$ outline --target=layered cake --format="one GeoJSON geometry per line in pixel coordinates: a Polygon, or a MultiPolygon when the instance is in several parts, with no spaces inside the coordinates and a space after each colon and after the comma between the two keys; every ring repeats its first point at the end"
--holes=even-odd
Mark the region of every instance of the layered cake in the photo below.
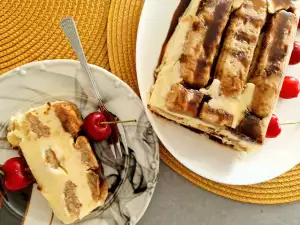
{"type": "Polygon", "coordinates": [[[160,61],[155,73],[156,80],[151,90],[148,107],[154,113],[188,127],[200,130],[208,136],[218,140],[222,143],[241,151],[252,151],[264,143],[266,131],[281,88],[285,70],[291,54],[293,43],[297,30],[298,14],[293,4],[289,1],[245,0],[192,0],[187,4],[179,4],[187,6],[180,17],[174,19],[178,21],[175,28],[167,39],[163,48],[160,61]]]}
{"type": "Polygon", "coordinates": [[[13,116],[10,121],[7,138],[10,144],[15,148],[19,148],[27,163],[38,185],[40,191],[44,197],[48,200],[49,204],[57,218],[66,224],[69,224],[84,217],[96,208],[104,204],[107,194],[107,187],[103,184],[98,175],[99,165],[88,141],[86,137],[82,136],[78,136],[83,121],[80,112],[74,104],[67,102],[52,102],[30,110],[24,113],[13,116]]]}

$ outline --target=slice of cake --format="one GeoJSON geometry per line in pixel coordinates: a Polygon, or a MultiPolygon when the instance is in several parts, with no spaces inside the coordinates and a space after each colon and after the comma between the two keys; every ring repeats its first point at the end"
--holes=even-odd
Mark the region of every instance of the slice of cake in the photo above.
{"type": "Polygon", "coordinates": [[[77,137],[83,122],[80,112],[74,104],[67,102],[53,102],[31,109],[27,112],[13,116],[10,121],[7,138],[12,147],[19,148],[23,155],[35,179],[42,194],[48,201],[56,217],[67,225],[87,215],[96,208],[104,204],[107,194],[107,188],[102,188],[101,182],[98,173],[99,165],[88,141],[86,137],[82,136],[77,137]]]}

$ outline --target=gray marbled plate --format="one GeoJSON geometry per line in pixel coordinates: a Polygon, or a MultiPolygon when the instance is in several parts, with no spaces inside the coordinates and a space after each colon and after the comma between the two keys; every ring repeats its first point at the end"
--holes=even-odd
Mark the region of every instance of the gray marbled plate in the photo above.
{"type": "MultiPolygon", "coordinates": [[[[113,225],[136,224],[145,211],[152,197],[156,183],[159,169],[159,155],[157,139],[147,118],[140,100],[136,94],[126,84],[110,73],[96,66],[91,65],[92,72],[96,75],[96,80],[106,105],[121,120],[137,119],[138,123],[124,125],[127,143],[129,148],[127,152],[122,145],[123,157],[117,160],[114,159],[106,142],[98,143],[93,143],[95,151],[104,168],[104,174],[109,184],[109,196],[104,207],[95,210],[91,215],[84,219],[84,224],[104,224],[113,225]]],[[[0,137],[5,135],[7,122],[13,113],[43,104],[48,101],[65,100],[75,102],[84,116],[91,112],[96,110],[96,103],[87,79],[83,73],[78,61],[68,60],[51,60],[31,63],[16,69],[0,77],[0,137]]],[[[27,202],[30,197],[31,187],[24,191],[11,193],[6,191],[8,201],[5,201],[5,206],[16,216],[20,218],[24,216],[27,202]]],[[[8,159],[16,155],[5,142],[0,140],[0,165],[8,159]]],[[[40,217],[37,214],[35,224],[50,224],[45,221],[39,221],[40,217]]],[[[54,219],[53,225],[59,223],[54,219]]]]}

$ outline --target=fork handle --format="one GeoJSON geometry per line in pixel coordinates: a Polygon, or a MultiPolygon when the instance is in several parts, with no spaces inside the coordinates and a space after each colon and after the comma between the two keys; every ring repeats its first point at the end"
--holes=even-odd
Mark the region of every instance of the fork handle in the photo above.
{"type": "MultiPolygon", "coordinates": [[[[76,26],[75,22],[72,17],[65,17],[60,23],[60,25],[65,35],[70,43],[76,54],[80,62],[83,69],[88,75],[91,84],[93,89],[93,91],[99,105],[100,111],[105,114],[106,117],[108,121],[115,121],[115,117],[107,110],[103,103],[101,99],[102,99],[97,86],[96,83],[95,79],[88,65],[81,42],[79,36],[76,26]]],[[[112,128],[113,134],[109,141],[110,142],[114,144],[118,142],[118,129],[117,125],[113,125],[111,126],[112,128]]]]}
{"type": "Polygon", "coordinates": [[[100,104],[103,104],[101,100],[101,96],[97,87],[95,79],[88,65],[81,42],[79,36],[76,26],[75,22],[72,17],[65,17],[60,23],[60,25],[65,35],[72,46],[79,60],[84,71],[87,73],[93,89],[94,94],[96,98],[100,104]]]}

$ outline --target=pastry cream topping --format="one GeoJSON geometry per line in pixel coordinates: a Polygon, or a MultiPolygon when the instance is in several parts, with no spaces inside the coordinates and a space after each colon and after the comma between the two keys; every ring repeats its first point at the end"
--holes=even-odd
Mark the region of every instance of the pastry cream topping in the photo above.
{"type": "Polygon", "coordinates": [[[233,3],[232,10],[235,10],[241,7],[241,6],[244,2],[244,0],[234,0],[233,3]]]}
{"type": "Polygon", "coordinates": [[[226,97],[220,94],[220,81],[216,79],[215,78],[213,82],[211,85],[208,89],[200,89],[200,93],[201,92],[206,95],[208,95],[213,98],[208,102],[209,106],[215,109],[221,109],[232,115],[233,115],[233,119],[232,128],[236,128],[236,127],[240,122],[243,118],[247,110],[250,106],[252,102],[254,92],[255,88],[255,85],[251,83],[247,83],[245,88],[243,92],[239,98],[234,98],[226,97]]]}
{"type": "Polygon", "coordinates": [[[188,15],[196,15],[197,12],[199,7],[198,7],[201,1],[204,1],[202,0],[191,0],[191,2],[186,10],[184,14],[185,16],[188,15]]]}
{"type": "Polygon", "coordinates": [[[163,107],[165,103],[165,98],[170,89],[165,87],[170,87],[174,84],[179,83],[182,79],[180,75],[180,64],[179,59],[183,50],[184,44],[186,39],[186,35],[189,30],[192,23],[188,17],[182,17],[166,49],[166,53],[164,57],[163,62],[157,70],[158,75],[154,86],[153,86],[150,100],[151,104],[155,104],[161,107],[163,107]]]}
{"type": "Polygon", "coordinates": [[[46,127],[50,129],[51,134],[39,137],[35,132],[28,130],[28,123],[26,115],[28,112],[24,114],[18,114],[10,119],[10,126],[14,126],[13,131],[9,132],[7,137],[9,142],[14,146],[20,147],[28,165],[38,184],[42,194],[48,201],[56,216],[66,224],[73,222],[79,218],[69,214],[67,209],[64,195],[66,182],[70,181],[76,185],[76,195],[81,205],[79,219],[87,215],[93,210],[100,205],[100,201],[93,201],[92,193],[88,183],[87,174],[88,167],[82,163],[80,151],[74,148],[74,140],[70,133],[65,131],[59,119],[55,113],[54,107],[47,108],[47,104],[29,111],[46,127]],[[51,166],[47,160],[46,153],[54,153],[59,162],[59,165],[51,166]]]}

